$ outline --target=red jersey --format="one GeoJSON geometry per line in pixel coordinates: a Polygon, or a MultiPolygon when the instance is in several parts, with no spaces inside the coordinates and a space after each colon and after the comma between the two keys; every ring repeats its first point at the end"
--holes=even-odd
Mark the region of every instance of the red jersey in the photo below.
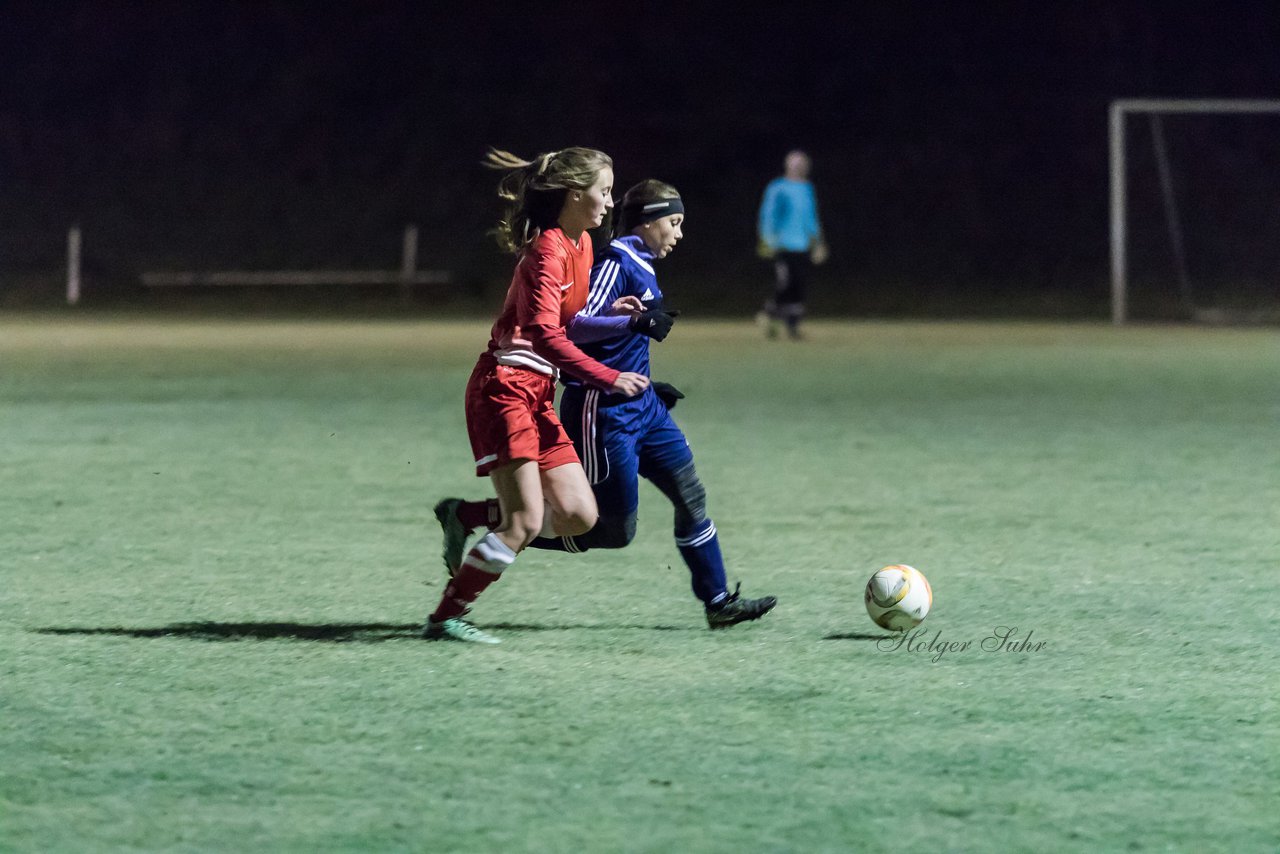
{"type": "Polygon", "coordinates": [[[501,312],[493,327],[487,352],[500,364],[521,366],[552,376],[563,370],[591,384],[610,390],[620,373],[589,357],[567,338],[564,327],[585,306],[589,291],[593,255],[591,237],[584,231],[579,245],[575,245],[558,226],[541,233],[521,254],[501,312]]]}

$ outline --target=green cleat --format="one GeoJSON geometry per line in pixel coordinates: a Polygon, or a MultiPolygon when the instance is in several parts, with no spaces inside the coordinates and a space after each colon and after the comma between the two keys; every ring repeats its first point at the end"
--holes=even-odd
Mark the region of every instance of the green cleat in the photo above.
{"type": "Polygon", "coordinates": [[[428,618],[422,633],[425,640],[452,640],[471,643],[491,644],[500,644],[499,639],[483,631],[460,617],[445,619],[437,622],[428,618]]]}
{"type": "Polygon", "coordinates": [[[442,555],[448,574],[452,578],[458,571],[465,555],[466,542],[472,531],[464,526],[457,514],[458,507],[462,504],[462,500],[457,498],[446,498],[437,503],[434,508],[434,513],[443,531],[443,542],[442,555]]]}

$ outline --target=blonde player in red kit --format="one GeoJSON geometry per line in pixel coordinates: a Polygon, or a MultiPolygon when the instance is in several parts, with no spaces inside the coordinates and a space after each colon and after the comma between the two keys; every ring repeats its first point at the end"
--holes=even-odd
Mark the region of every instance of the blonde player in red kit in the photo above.
{"type": "Polygon", "coordinates": [[[466,389],[466,419],[478,476],[490,476],[497,495],[502,521],[471,548],[454,568],[438,607],[428,617],[423,632],[425,638],[495,644],[499,640],[462,618],[485,587],[498,579],[526,546],[539,536],[577,536],[591,529],[599,516],[595,497],[576,453],[554,410],[554,388],[560,370],[607,391],[635,397],[650,384],[646,375],[614,370],[587,356],[565,335],[565,325],[584,307],[589,292],[593,250],[588,230],[600,226],[612,205],[613,163],[605,153],[585,148],[568,148],[526,161],[502,151],[490,151],[485,165],[506,171],[498,193],[508,204],[507,216],[497,229],[500,243],[518,256],[515,273],[485,352],[479,358],[466,389]]]}

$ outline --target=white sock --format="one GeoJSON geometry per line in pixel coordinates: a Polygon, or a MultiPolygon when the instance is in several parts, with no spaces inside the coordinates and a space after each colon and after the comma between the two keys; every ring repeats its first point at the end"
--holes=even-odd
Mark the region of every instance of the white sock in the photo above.
{"type": "Polygon", "coordinates": [[[490,532],[476,542],[462,563],[495,575],[499,575],[516,560],[516,555],[495,533],[490,532]]]}

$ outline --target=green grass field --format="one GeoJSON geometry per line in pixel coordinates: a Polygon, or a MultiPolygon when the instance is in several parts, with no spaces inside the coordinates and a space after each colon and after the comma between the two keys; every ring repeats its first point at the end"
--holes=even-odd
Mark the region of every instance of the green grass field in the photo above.
{"type": "Polygon", "coordinates": [[[1280,848],[1280,664],[1280,338],[1275,331],[1093,325],[813,323],[808,342],[765,342],[748,323],[682,321],[656,352],[657,374],[688,394],[675,412],[693,445],[729,562],[746,595],[777,594],[780,606],[761,622],[709,633],[671,540],[669,511],[657,490],[643,487],[639,537],[627,551],[570,556],[529,551],[481,600],[472,618],[504,640],[497,648],[421,642],[416,631],[444,582],[430,507],[439,496],[492,494],[472,473],[461,411],[462,386],[489,324],[72,319],[0,317],[0,851],[60,851],[1274,851],[1280,848]],[[912,563],[932,579],[936,603],[914,650],[890,648],[862,609],[862,584],[878,566],[912,563]],[[1003,625],[1041,648],[992,651],[981,643],[1003,625]]]}

